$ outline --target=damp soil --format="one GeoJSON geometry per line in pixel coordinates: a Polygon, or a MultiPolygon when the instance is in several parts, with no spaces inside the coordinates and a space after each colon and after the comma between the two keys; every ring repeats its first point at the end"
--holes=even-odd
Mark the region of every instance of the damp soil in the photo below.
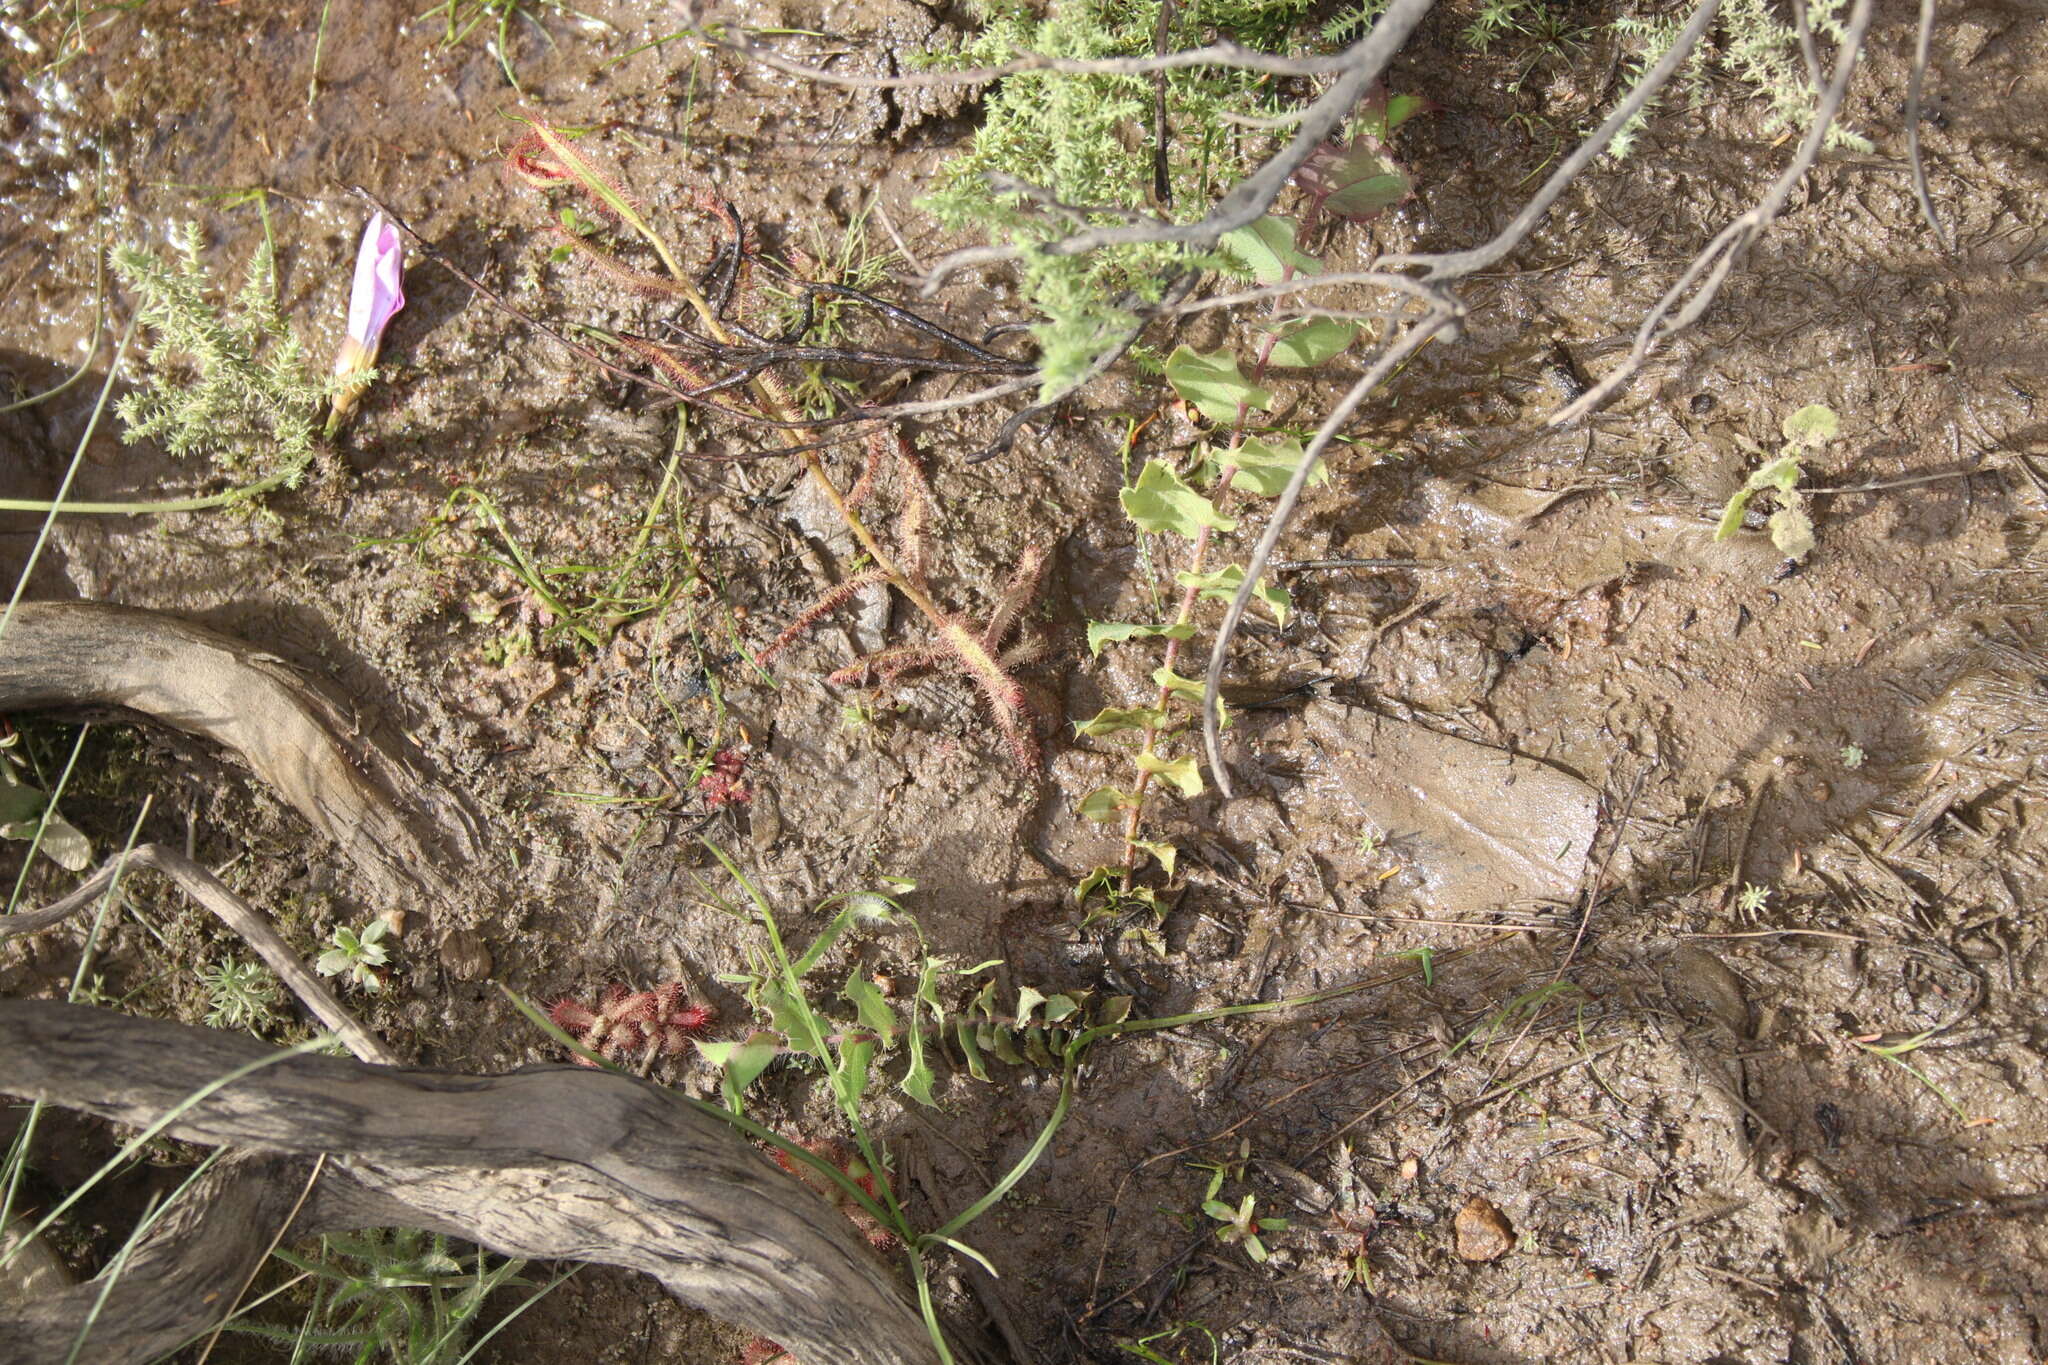
{"type": "MultiPolygon", "coordinates": [[[[896,875],[931,947],[964,962],[1000,956],[1005,987],[1131,994],[1147,1015],[1310,993],[1430,956],[1431,971],[1324,1005],[1103,1045],[1050,1151],[971,1237],[1002,1278],[956,1281],[1032,1360],[1246,1360],[2025,1362],[2048,1354],[2048,954],[2033,906],[2046,880],[2042,765],[2048,349],[2048,33],[2035,9],[1983,3],[1941,12],[1923,134],[1947,252],[1915,208],[1903,121],[1911,22],[1880,22],[1846,116],[1874,150],[1830,152],[1703,318],[1588,422],[1545,427],[1574,384],[1617,363],[1642,312],[1791,152],[1722,80],[1657,117],[1632,159],[1587,174],[1512,259],[1464,288],[1472,316],[1367,406],[1282,547],[1297,614],[1244,633],[1231,668],[1233,800],[1158,801],[1153,828],[1182,851],[1156,940],[1078,916],[1072,888],[1119,843],[1074,807],[1129,764],[1068,723],[1149,693],[1152,653],[1080,644],[1085,621],[1153,618],[1167,568],[1117,512],[1131,424],[1146,455],[1196,439],[1153,379],[1113,373],[998,459],[970,465],[1009,407],[911,427],[939,497],[932,579],[953,610],[984,613],[1029,545],[1052,554],[1027,627],[1048,646],[1022,673],[1047,759],[1021,771],[964,678],[936,673],[876,691],[825,681],[858,651],[919,639],[915,612],[877,600],[834,617],[762,671],[745,659],[853,561],[786,459],[749,459],[759,435],[697,421],[664,488],[674,417],[415,258],[383,367],[333,463],[255,512],[60,521],[31,591],[175,610],[330,677],[476,807],[497,861],[455,904],[411,906],[387,993],[354,1001],[392,1044],[424,1064],[492,1071],[558,1058],[494,987],[545,1000],[683,977],[742,1028],[744,1004],[714,979],[743,965],[715,841],[801,935],[824,898],[896,875]],[[1841,413],[1843,437],[1807,462],[1817,549],[1792,565],[1759,526],[1716,544],[1713,522],[1790,411],[1815,402],[1841,413]],[[500,567],[508,535],[540,564],[631,565],[619,594],[662,604],[579,640],[500,567]],[[1231,1195],[1288,1220],[1262,1265],[1217,1239],[1199,1204],[1219,1164],[1231,1195]],[[749,801],[710,808],[696,764],[724,748],[743,754],[749,801]]],[[[695,205],[716,193],[774,250],[829,251],[861,213],[925,262],[954,244],[916,209],[920,186],[974,125],[972,101],[822,89],[663,37],[675,16],[626,6],[513,30],[522,100],[478,36],[452,48],[402,7],[332,6],[310,102],[317,6],[190,3],[91,14],[91,48],[51,70],[65,33],[54,16],[7,21],[0,369],[32,392],[79,364],[94,326],[94,248],[197,218],[225,269],[274,234],[286,312],[316,355],[337,340],[364,185],[516,302],[553,320],[648,328],[660,310],[549,252],[549,213],[502,172],[518,109],[592,128],[609,163],[701,262],[717,235],[695,205]]],[[[1444,106],[1401,134],[1423,192],[1383,221],[1330,235],[1328,260],[1474,244],[1495,232],[1617,72],[1589,7],[1583,47],[1473,56],[1449,13],[1425,25],[1391,77],[1444,106]]],[[[69,814],[105,847],[152,797],[144,838],[188,839],[310,953],[330,929],[386,910],[269,795],[194,744],[100,731],[69,814]]],[[[914,1218],[936,1226],[1022,1156],[1054,1102],[1056,1078],[1006,1066],[985,1083],[942,1068],[935,1110],[887,1100],[874,1111],[914,1218]]],[[[586,1270],[491,1344],[486,1360],[724,1361],[742,1341],[625,1273],[586,1270]]],[[[143,888],[96,969],[105,998],[197,1018],[196,970],[232,950],[165,889],[143,888]]],[[[918,5],[784,2],[737,16],[845,69],[882,71],[947,38],[949,20],[918,5]]],[[[0,474],[13,497],[53,493],[102,377],[87,379],[0,426],[0,474]]],[[[101,428],[72,496],[139,499],[219,485],[101,428]]],[[[963,330],[1026,318],[996,269],[939,296],[937,314],[963,330]]],[[[829,1106],[794,1072],[770,1077],[761,1112],[793,1135],[830,1137],[829,1106]]],[[[78,946],[48,939],[0,959],[8,990],[60,990],[78,946]]],[[[1282,395],[1314,415],[1357,370],[1344,358],[1282,395]]],[[[0,513],[0,568],[20,571],[37,522],[0,513]]],[[[873,971],[905,970],[909,944],[882,935],[859,950],[873,971]]],[[[710,1077],[668,1061],[660,1079],[707,1092],[710,1077]]],[[[911,396],[939,397],[971,381],[921,375],[911,396]]]]}

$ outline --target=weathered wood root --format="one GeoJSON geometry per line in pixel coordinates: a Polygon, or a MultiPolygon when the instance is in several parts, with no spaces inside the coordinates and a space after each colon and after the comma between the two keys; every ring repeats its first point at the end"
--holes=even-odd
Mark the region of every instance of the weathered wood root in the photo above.
{"type": "MultiPolygon", "coordinates": [[[[284,1055],[248,1037],[52,1002],[0,1000],[0,1091],[135,1124],[151,1123],[227,1072],[269,1057],[279,1059],[190,1106],[166,1131],[179,1138],[268,1154],[223,1167],[242,1174],[163,1222],[131,1258],[100,1312],[83,1358],[139,1363],[215,1326],[304,1189],[314,1155],[328,1154],[315,1188],[289,1229],[293,1236],[371,1225],[413,1226],[464,1237],[505,1255],[597,1261],[649,1272],[684,1302],[773,1337],[807,1365],[932,1365],[937,1359],[916,1311],[850,1222],[801,1184],[780,1172],[729,1127],[667,1090],[613,1073],[570,1067],[533,1068],[497,1078],[373,1067],[340,1058],[284,1055]]],[[[22,1360],[63,1360],[105,1286],[96,1280],[24,1310],[0,1305],[0,1340],[22,1360]]]]}
{"type": "Polygon", "coordinates": [[[100,603],[23,603],[0,639],[0,711],[105,706],[131,709],[176,728],[214,740],[231,749],[365,873],[391,902],[410,904],[424,894],[429,904],[452,896],[457,885],[446,864],[476,857],[473,838],[455,800],[419,778],[403,761],[357,731],[354,719],[286,666],[283,661],[217,632],[155,612],[100,603]]]}

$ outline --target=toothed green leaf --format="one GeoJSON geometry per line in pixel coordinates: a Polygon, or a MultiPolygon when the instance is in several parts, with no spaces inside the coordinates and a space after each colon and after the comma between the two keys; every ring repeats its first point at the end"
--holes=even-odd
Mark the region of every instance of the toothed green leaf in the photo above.
{"type": "Polygon", "coordinates": [[[1272,393],[1249,380],[1240,371],[1237,358],[1228,352],[1200,353],[1183,344],[1170,355],[1165,366],[1165,376],[1182,398],[1197,408],[1208,420],[1220,426],[1236,426],[1240,420],[1240,409],[1264,411],[1271,406],[1272,393]]]}
{"type": "MultiPolygon", "coordinates": [[[[1221,465],[1238,469],[1232,487],[1269,497],[1279,495],[1306,457],[1305,447],[1298,440],[1286,438],[1272,440],[1252,438],[1233,449],[1223,449],[1216,452],[1216,458],[1221,465]]],[[[1311,485],[1324,485],[1330,481],[1327,463],[1321,463],[1309,480],[1311,485]]]]}
{"type": "Polygon", "coordinates": [[[1092,656],[1098,656],[1106,645],[1131,639],[1161,637],[1184,640],[1192,637],[1195,632],[1193,622],[1170,625],[1147,625],[1119,622],[1089,622],[1087,626],[1087,641],[1092,656]]]}
{"type": "Polygon", "coordinates": [[[850,975],[843,989],[843,994],[855,1007],[857,1019],[862,1026],[878,1034],[884,1046],[893,1046],[897,1025],[896,1015],[879,988],[856,967],[850,975]]]}
{"type": "Polygon", "coordinates": [[[1171,532],[1193,540],[1204,526],[1225,532],[1235,528],[1235,520],[1220,514],[1208,498],[1190,488],[1172,468],[1161,460],[1147,460],[1136,484],[1122,491],[1120,500],[1125,512],[1140,529],[1149,533],[1171,532]]]}
{"type": "Polygon", "coordinates": [[[1177,847],[1169,843],[1159,841],[1133,840],[1133,846],[1151,855],[1160,865],[1169,878],[1174,874],[1178,855],[1177,847]]]}
{"type": "MultiPolygon", "coordinates": [[[[1240,565],[1230,565],[1207,574],[1197,575],[1184,570],[1176,575],[1176,580],[1184,585],[1197,587],[1202,598],[1228,602],[1234,599],[1244,580],[1244,568],[1240,565]]],[[[1253,596],[1268,605],[1278,623],[1284,625],[1292,608],[1291,595],[1285,590],[1262,581],[1254,590],[1253,596]]]]}
{"type": "Polygon", "coordinates": [[[1083,818],[1095,821],[1107,821],[1114,818],[1118,812],[1132,805],[1132,798],[1118,788],[1105,786],[1089,793],[1082,800],[1078,809],[1083,818]]]}
{"type": "Polygon", "coordinates": [[[1186,799],[1198,796],[1204,789],[1204,784],[1194,759],[1190,756],[1169,760],[1156,755],[1140,753],[1132,756],[1135,765],[1143,771],[1151,773],[1173,784],[1186,799]]]}
{"type": "Polygon", "coordinates": [[[1164,724],[1167,718],[1165,712],[1155,707],[1142,706],[1138,707],[1105,707],[1089,720],[1073,723],[1078,736],[1099,737],[1124,731],[1155,729],[1164,724]]]}
{"type": "Polygon", "coordinates": [[[1332,318],[1315,318],[1283,331],[1268,357],[1268,364],[1285,368],[1307,368],[1321,365],[1345,350],[1356,337],[1358,329],[1356,323],[1332,318]]]}

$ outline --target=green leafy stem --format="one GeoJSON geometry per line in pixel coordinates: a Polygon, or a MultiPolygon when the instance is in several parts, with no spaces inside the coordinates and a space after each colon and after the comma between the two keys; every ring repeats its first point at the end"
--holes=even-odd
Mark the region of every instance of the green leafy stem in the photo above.
{"type": "MultiPolygon", "coordinates": [[[[1174,575],[1181,592],[1173,621],[1164,625],[1096,621],[1088,626],[1088,647],[1097,656],[1110,644],[1157,637],[1166,640],[1161,666],[1151,674],[1158,690],[1149,705],[1106,707],[1075,728],[1085,738],[1132,732],[1141,738],[1130,758],[1137,771],[1129,791],[1107,786],[1087,794],[1079,814],[1097,821],[1123,818],[1124,845],[1120,865],[1098,869],[1079,888],[1083,900],[1102,890],[1118,905],[1135,899],[1157,908],[1150,894],[1132,883],[1148,854],[1170,879],[1178,856],[1173,844],[1142,837],[1146,796],[1155,779],[1165,780],[1185,799],[1200,795],[1205,786],[1193,754],[1169,756],[1166,743],[1188,723],[1187,707],[1200,706],[1201,684],[1175,671],[1183,644],[1196,633],[1195,613],[1205,599],[1228,603],[1244,584],[1245,566],[1207,567],[1212,540],[1238,524],[1217,505],[1233,489],[1261,497],[1277,497],[1306,456],[1300,440],[1275,434],[1257,435],[1259,415],[1270,411],[1275,396],[1262,382],[1270,369],[1311,369],[1323,365],[1350,345],[1357,333],[1356,324],[1325,316],[1265,327],[1251,355],[1249,376],[1231,351],[1198,352],[1183,344],[1167,360],[1164,374],[1179,398],[1226,436],[1201,447],[1186,474],[1161,458],[1148,459],[1120,499],[1124,513],[1139,533],[1172,535],[1189,542],[1184,568],[1174,575]]],[[[1225,238],[1223,266],[1230,272],[1263,284],[1281,283],[1321,267],[1295,247],[1295,225],[1284,218],[1270,217],[1225,238]]],[[[1293,605],[1286,590],[1262,583],[1253,592],[1283,625],[1293,605]]]]}

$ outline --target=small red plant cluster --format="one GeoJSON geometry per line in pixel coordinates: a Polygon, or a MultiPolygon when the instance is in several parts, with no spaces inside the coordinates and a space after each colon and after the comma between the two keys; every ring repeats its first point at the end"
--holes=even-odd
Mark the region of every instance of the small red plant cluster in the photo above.
{"type": "Polygon", "coordinates": [[[738,749],[728,748],[717,752],[709,768],[698,780],[698,789],[703,795],[706,809],[715,811],[730,805],[745,804],[751,800],[751,791],[741,779],[747,759],[738,749]]]}
{"type": "MultiPolygon", "coordinates": [[[[897,1238],[862,1207],[848,1196],[842,1188],[778,1148],[773,1154],[776,1163],[818,1193],[849,1218],[876,1250],[886,1252],[897,1246],[897,1238]]],[[[800,1144],[814,1155],[839,1168],[871,1199],[881,1200],[877,1190],[878,1173],[873,1171],[855,1148],[839,1139],[825,1139],[800,1144]]]]}
{"type": "MultiPolygon", "coordinates": [[[[897,1245],[897,1239],[836,1184],[778,1148],[771,1153],[778,1165],[825,1198],[851,1220],[875,1249],[886,1253],[897,1245]]],[[[854,1147],[835,1138],[800,1143],[806,1150],[839,1168],[871,1199],[880,1199],[877,1189],[878,1176],[854,1147]]],[[[795,1357],[777,1343],[764,1337],[756,1337],[743,1348],[737,1365],[796,1365],[795,1357]]]]}
{"type": "MultiPolygon", "coordinates": [[[[552,1021],[589,1050],[612,1060],[679,1054],[687,1048],[691,1039],[708,1031],[717,1017],[711,1006],[687,1002],[687,988],[682,982],[672,982],[638,994],[618,982],[606,987],[595,1010],[570,997],[556,1002],[549,1011],[552,1021]]],[[[578,1056],[579,1065],[594,1065],[589,1059],[578,1056]]]]}
{"type": "Polygon", "coordinates": [[[895,535],[900,558],[851,574],[801,611],[777,638],[755,654],[755,663],[765,664],[835,609],[874,584],[888,583],[904,594],[936,629],[929,643],[884,648],[828,674],[827,683],[838,686],[879,681],[889,683],[914,670],[935,669],[963,673],[978,689],[1019,768],[1036,773],[1042,760],[1024,689],[1012,673],[1042,653],[1042,642],[1030,641],[1005,649],[1049,562],[1045,548],[1034,544],[1022,548],[1013,574],[984,618],[977,620],[939,606],[930,583],[930,530],[936,508],[932,489],[908,440],[895,430],[877,429],[868,440],[866,468],[844,500],[849,512],[869,500],[885,467],[894,469],[900,496],[895,535]]]}

